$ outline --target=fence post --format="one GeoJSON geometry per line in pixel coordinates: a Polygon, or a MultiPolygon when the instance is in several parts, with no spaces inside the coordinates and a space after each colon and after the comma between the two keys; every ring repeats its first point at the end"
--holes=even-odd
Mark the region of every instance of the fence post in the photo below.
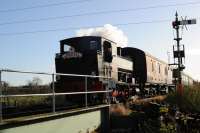
{"type": "Polygon", "coordinates": [[[54,114],[55,112],[55,107],[56,109],[55,103],[56,105],[55,100],[55,74],[53,72],[52,77],[52,94],[53,92],[52,101],[53,99],[52,103],[53,105],[51,106],[53,106],[52,110],[54,114]]]}
{"type": "MultiPolygon", "coordinates": [[[[3,121],[2,110],[3,112],[2,107],[2,97],[0,99],[0,123],[3,121]]],[[[0,70],[0,96],[2,96],[2,89],[3,89],[2,84],[2,70],[0,70]]]]}
{"type": "Polygon", "coordinates": [[[85,106],[87,109],[88,104],[87,99],[87,77],[85,77],[85,93],[86,91],[85,96],[85,106]]]}

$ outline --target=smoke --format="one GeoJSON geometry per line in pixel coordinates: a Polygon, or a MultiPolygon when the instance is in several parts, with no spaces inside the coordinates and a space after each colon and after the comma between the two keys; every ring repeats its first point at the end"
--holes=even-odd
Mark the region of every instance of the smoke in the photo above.
{"type": "Polygon", "coordinates": [[[113,26],[110,24],[106,24],[102,27],[94,28],[85,29],[81,29],[77,31],[76,30],[76,34],[78,37],[83,36],[99,36],[104,37],[112,41],[117,43],[117,46],[124,47],[126,47],[128,43],[128,39],[126,35],[124,34],[122,30],[121,30],[117,27],[113,26]]]}
{"type": "Polygon", "coordinates": [[[198,48],[194,49],[187,49],[186,52],[187,55],[190,55],[193,56],[191,55],[198,56],[200,55],[200,49],[196,49],[198,48]]]}

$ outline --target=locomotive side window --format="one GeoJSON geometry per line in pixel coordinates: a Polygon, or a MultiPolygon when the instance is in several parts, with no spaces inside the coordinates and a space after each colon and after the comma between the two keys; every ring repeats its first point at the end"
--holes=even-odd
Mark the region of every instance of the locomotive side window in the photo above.
{"type": "Polygon", "coordinates": [[[121,56],[121,48],[119,47],[117,47],[117,55],[120,56],[121,56]]]}
{"type": "Polygon", "coordinates": [[[103,46],[103,51],[104,49],[103,54],[104,61],[111,63],[112,61],[112,57],[113,59],[112,54],[112,47],[110,42],[106,41],[104,41],[103,46]]]}
{"type": "Polygon", "coordinates": [[[132,74],[128,74],[127,77],[127,83],[132,83],[132,74]]]}
{"type": "Polygon", "coordinates": [[[125,82],[126,82],[126,74],[121,72],[118,72],[118,81],[125,82]]]}
{"type": "Polygon", "coordinates": [[[123,69],[118,68],[118,81],[128,83],[132,83],[132,75],[131,71],[125,70],[121,70],[123,69]]]}

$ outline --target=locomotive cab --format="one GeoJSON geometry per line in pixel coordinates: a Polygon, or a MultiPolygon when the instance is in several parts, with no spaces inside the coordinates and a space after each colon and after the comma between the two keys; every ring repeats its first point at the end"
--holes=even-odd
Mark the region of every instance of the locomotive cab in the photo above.
{"type": "Polygon", "coordinates": [[[98,75],[97,66],[97,52],[101,50],[101,48],[100,41],[98,37],[75,37],[77,38],[73,38],[62,40],[60,42],[60,53],[56,54],[55,62],[56,64],[56,72],[59,73],[63,73],[85,75],[98,75]]]}

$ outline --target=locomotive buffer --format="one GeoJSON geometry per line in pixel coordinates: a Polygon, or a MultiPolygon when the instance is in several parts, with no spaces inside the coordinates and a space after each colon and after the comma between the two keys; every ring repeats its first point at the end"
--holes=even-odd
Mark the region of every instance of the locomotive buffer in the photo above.
{"type": "Polygon", "coordinates": [[[173,69],[173,77],[175,80],[176,85],[177,89],[177,90],[181,95],[182,93],[182,82],[181,73],[185,67],[182,61],[184,57],[185,59],[185,50],[184,45],[180,45],[180,40],[182,40],[182,39],[179,34],[179,30],[181,25],[182,27],[187,25],[196,24],[196,19],[184,20],[182,18],[181,22],[178,18],[178,14],[176,11],[175,17],[175,21],[172,22],[172,24],[173,28],[176,30],[176,38],[173,39],[175,40],[177,44],[173,46],[173,50],[174,64],[168,64],[170,65],[174,65],[178,67],[175,69],[173,69]],[[177,81],[178,79],[178,83],[177,81]]]}

